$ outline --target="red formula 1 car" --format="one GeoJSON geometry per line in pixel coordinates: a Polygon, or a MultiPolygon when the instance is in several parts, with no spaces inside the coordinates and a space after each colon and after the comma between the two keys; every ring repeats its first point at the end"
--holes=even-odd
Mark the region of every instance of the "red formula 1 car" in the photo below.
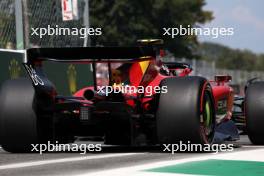
{"type": "Polygon", "coordinates": [[[0,126],[1,143],[4,150],[11,152],[30,151],[31,144],[47,143],[47,141],[58,141],[62,143],[74,142],[75,136],[100,136],[106,144],[127,145],[149,145],[165,143],[175,143],[181,141],[202,144],[212,143],[216,125],[222,121],[229,119],[233,101],[233,90],[227,83],[232,79],[228,76],[216,76],[214,81],[209,81],[202,77],[188,75],[193,71],[190,65],[182,63],[163,63],[158,45],[153,44],[159,40],[144,40],[139,47],[101,47],[79,48],[42,48],[26,49],[24,59],[24,66],[30,79],[24,78],[6,81],[1,88],[0,126]],[[94,85],[81,89],[72,96],[62,96],[57,92],[55,87],[43,72],[42,63],[48,61],[92,64],[93,69],[94,85]]]}

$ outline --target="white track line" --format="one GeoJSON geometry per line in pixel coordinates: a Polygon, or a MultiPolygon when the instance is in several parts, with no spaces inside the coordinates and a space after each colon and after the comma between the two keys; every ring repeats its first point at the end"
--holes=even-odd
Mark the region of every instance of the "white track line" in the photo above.
{"type": "Polygon", "coordinates": [[[243,148],[253,148],[258,149],[262,148],[263,150],[264,146],[262,145],[257,146],[253,145],[243,145],[243,148]]]}
{"type": "Polygon", "coordinates": [[[90,156],[74,157],[68,158],[56,159],[40,161],[35,161],[18,163],[2,165],[0,166],[0,170],[11,169],[17,168],[21,168],[28,167],[45,165],[61,163],[72,162],[76,162],[80,161],[96,159],[111,158],[122,157],[134,155],[139,155],[144,153],[122,153],[120,154],[101,154],[94,156],[90,156]]]}
{"type": "Polygon", "coordinates": [[[6,49],[1,49],[0,47],[0,51],[6,52],[19,53],[25,53],[25,50],[20,50],[6,49]]]}
{"type": "MultiPolygon", "coordinates": [[[[161,161],[142,165],[126,167],[116,169],[112,169],[108,170],[95,172],[91,173],[86,173],[78,175],[79,176],[114,176],[125,176],[123,175],[130,176],[149,176],[153,175],[153,176],[157,175],[162,176],[169,175],[166,173],[162,173],[144,172],[144,170],[172,165],[175,165],[190,162],[197,161],[201,161],[211,159],[233,160],[240,160],[259,161],[264,162],[264,158],[263,157],[264,153],[264,149],[262,148],[263,149],[258,149],[246,151],[229,152],[225,153],[213,154],[205,154],[205,156],[194,157],[190,158],[177,160],[178,159],[172,159],[168,161],[161,161]]],[[[176,176],[179,175],[184,175],[182,174],[172,174],[176,176]]]]}

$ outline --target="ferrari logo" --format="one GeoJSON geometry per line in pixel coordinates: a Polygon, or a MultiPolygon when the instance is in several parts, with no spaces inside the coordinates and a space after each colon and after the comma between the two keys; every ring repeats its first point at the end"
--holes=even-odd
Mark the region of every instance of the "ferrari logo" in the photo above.
{"type": "Polygon", "coordinates": [[[10,62],[9,67],[9,71],[10,77],[11,79],[15,79],[19,77],[21,72],[21,68],[17,60],[16,59],[12,59],[10,62]]]}
{"type": "Polygon", "coordinates": [[[75,66],[72,64],[70,64],[67,71],[68,79],[70,93],[73,94],[77,91],[77,77],[76,79],[77,75],[77,72],[75,66]]]}

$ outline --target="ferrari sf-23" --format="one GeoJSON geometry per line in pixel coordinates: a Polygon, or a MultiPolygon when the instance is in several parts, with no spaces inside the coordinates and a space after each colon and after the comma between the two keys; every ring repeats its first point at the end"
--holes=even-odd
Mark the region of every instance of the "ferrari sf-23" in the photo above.
{"type": "Polygon", "coordinates": [[[105,144],[118,145],[130,145],[134,146],[143,145],[174,144],[180,141],[198,144],[211,144],[214,140],[215,130],[219,124],[232,118],[233,90],[228,84],[231,78],[230,76],[215,76],[215,80],[211,81],[199,76],[190,76],[192,69],[189,64],[173,62],[162,62],[164,53],[157,44],[158,40],[142,40],[140,45],[135,47],[95,47],[73,48],[33,48],[24,50],[23,65],[29,77],[4,81],[0,93],[1,102],[0,109],[0,140],[3,149],[10,152],[31,152],[31,144],[45,144],[49,141],[64,143],[72,143],[79,136],[91,136],[98,137],[103,140],[105,144]],[[84,87],[71,96],[64,96],[57,92],[53,83],[48,79],[43,70],[43,61],[79,64],[87,64],[87,70],[92,66],[93,82],[90,86],[84,87]]]}

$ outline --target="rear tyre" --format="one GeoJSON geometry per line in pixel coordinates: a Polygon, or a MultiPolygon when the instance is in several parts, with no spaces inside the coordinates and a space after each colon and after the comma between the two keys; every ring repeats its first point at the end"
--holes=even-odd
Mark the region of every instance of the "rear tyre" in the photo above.
{"type": "Polygon", "coordinates": [[[197,144],[208,144],[212,143],[214,134],[215,126],[215,117],[214,104],[211,87],[207,80],[201,77],[180,77],[178,78],[169,78],[162,81],[160,86],[167,86],[168,92],[160,94],[157,112],[156,116],[157,118],[157,129],[158,139],[160,143],[165,143],[170,144],[177,143],[180,141],[187,143],[189,142],[197,144]]]}
{"type": "Polygon", "coordinates": [[[264,145],[264,82],[257,82],[250,84],[247,89],[245,99],[245,107],[246,123],[246,127],[249,138],[252,143],[256,145],[264,145]]]}
{"type": "Polygon", "coordinates": [[[10,80],[6,81],[3,85],[0,91],[0,97],[1,101],[0,110],[0,130],[1,144],[4,150],[11,152],[28,152],[32,150],[31,144],[36,144],[48,139],[47,134],[40,126],[38,114],[37,102],[36,93],[34,87],[29,79],[20,78],[22,79],[10,80]]]}

